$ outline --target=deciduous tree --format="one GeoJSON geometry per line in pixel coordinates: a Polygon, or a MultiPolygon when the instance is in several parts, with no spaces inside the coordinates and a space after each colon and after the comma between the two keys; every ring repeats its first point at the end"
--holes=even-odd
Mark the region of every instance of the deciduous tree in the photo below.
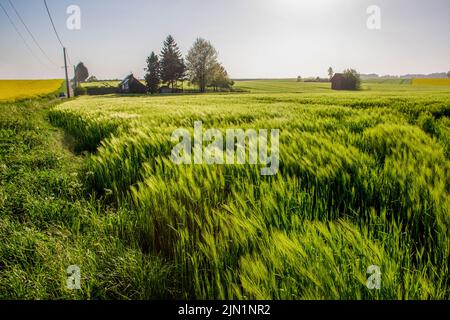
{"type": "Polygon", "coordinates": [[[331,66],[330,68],[329,66],[328,71],[328,75],[330,80],[331,80],[334,74],[334,72],[331,66]]]}
{"type": "Polygon", "coordinates": [[[226,89],[228,89],[232,86],[232,81],[229,79],[228,74],[224,67],[219,63],[217,63],[212,66],[211,71],[211,80],[209,84],[209,86],[213,87],[216,92],[218,88],[226,89]]]}
{"type": "Polygon", "coordinates": [[[345,71],[344,69],[343,75],[347,80],[349,84],[351,84],[350,88],[348,89],[359,90],[361,87],[361,81],[359,73],[356,70],[352,69],[346,69],[345,71]]]}
{"type": "Polygon", "coordinates": [[[189,51],[186,59],[189,78],[191,82],[199,86],[200,92],[206,92],[206,86],[212,81],[214,68],[215,68],[218,62],[216,57],[218,56],[217,52],[210,42],[206,40],[201,38],[197,38],[192,47],[189,51]]]}
{"type": "Polygon", "coordinates": [[[76,82],[84,82],[89,77],[89,73],[87,67],[81,62],[76,66],[75,71],[76,82]]]}

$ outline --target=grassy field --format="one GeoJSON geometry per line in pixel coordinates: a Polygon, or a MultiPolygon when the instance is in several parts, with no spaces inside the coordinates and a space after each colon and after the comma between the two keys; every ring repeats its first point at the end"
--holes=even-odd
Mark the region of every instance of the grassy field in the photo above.
{"type": "Polygon", "coordinates": [[[82,298],[313,299],[447,299],[449,295],[450,149],[450,90],[444,87],[414,88],[409,84],[375,83],[365,84],[360,92],[333,92],[327,83],[298,83],[291,80],[240,81],[235,84],[250,93],[163,96],[149,97],[129,96],[83,97],[54,106],[34,106],[19,104],[0,104],[8,113],[0,124],[8,148],[2,155],[0,192],[2,240],[0,244],[0,261],[7,261],[0,270],[0,291],[3,297],[62,298],[82,298]],[[170,158],[172,146],[171,134],[177,127],[192,128],[196,120],[202,120],[204,128],[280,129],[280,170],[276,176],[261,176],[256,165],[175,165],[170,158]],[[80,265],[82,275],[82,290],[69,291],[64,287],[67,265],[80,265]],[[367,269],[371,265],[381,266],[381,290],[369,290],[366,285],[367,269]],[[51,127],[45,119],[65,133],[51,127]]]}
{"type": "Polygon", "coordinates": [[[0,80],[0,101],[11,101],[27,99],[31,98],[42,97],[55,92],[59,90],[63,84],[63,80],[56,79],[54,80],[0,80]]]}
{"type": "MultiPolygon", "coordinates": [[[[114,88],[118,87],[121,81],[111,81],[107,80],[103,81],[104,80],[98,80],[100,81],[89,82],[85,82],[81,83],[81,86],[87,89],[91,88],[92,89],[114,88]]],[[[185,90],[197,91],[198,87],[194,85],[187,81],[183,81],[185,82],[182,84],[178,84],[179,87],[182,88],[181,87],[185,90]]],[[[139,80],[144,84],[145,84],[145,80],[139,80]]],[[[208,91],[212,91],[209,87],[208,91]]]]}
{"type": "Polygon", "coordinates": [[[147,254],[114,236],[112,226],[116,225],[115,219],[121,215],[119,210],[113,210],[99,201],[90,198],[86,193],[80,177],[83,171],[84,157],[77,156],[70,151],[70,143],[62,132],[54,128],[48,121],[48,111],[61,102],[50,100],[31,100],[14,103],[0,103],[0,299],[49,299],[160,298],[169,295],[171,284],[168,276],[170,268],[158,257],[147,254]],[[83,284],[81,290],[69,290],[66,285],[68,265],[81,264],[83,284]]]}
{"type": "MultiPolygon", "coordinates": [[[[236,80],[235,87],[243,90],[250,91],[254,93],[330,93],[330,83],[298,82],[294,79],[283,79],[279,80],[236,80]]],[[[436,85],[424,87],[411,85],[411,80],[407,79],[382,79],[376,80],[363,81],[362,86],[363,92],[369,91],[373,91],[383,95],[392,93],[393,92],[400,92],[404,91],[409,92],[418,92],[422,91],[427,92],[433,91],[435,92],[440,91],[449,92],[448,88],[436,85]]]]}
{"type": "Polygon", "coordinates": [[[97,88],[112,87],[116,87],[119,85],[120,81],[95,81],[93,82],[83,82],[82,81],[81,86],[86,88],[91,87],[97,88]]]}

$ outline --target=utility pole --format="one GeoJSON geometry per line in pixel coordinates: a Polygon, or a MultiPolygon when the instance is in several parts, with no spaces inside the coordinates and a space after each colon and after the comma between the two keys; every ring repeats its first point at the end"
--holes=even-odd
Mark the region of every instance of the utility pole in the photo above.
{"type": "Polygon", "coordinates": [[[63,47],[64,61],[65,68],[66,86],[67,94],[67,98],[70,98],[70,85],[68,75],[67,65],[66,56],[66,49],[67,48],[63,47]]]}
{"type": "Polygon", "coordinates": [[[74,80],[73,78],[74,83],[73,87],[74,91],[74,97],[75,95],[75,91],[78,85],[77,80],[76,71],[76,67],[75,65],[73,66],[74,70],[74,80]]]}

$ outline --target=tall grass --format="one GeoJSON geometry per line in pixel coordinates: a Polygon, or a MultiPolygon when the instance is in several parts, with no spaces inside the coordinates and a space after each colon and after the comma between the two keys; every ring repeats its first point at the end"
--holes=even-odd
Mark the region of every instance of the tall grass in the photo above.
{"type": "Polygon", "coordinates": [[[70,102],[52,110],[50,121],[62,127],[88,150],[97,150],[86,163],[87,190],[127,212],[109,226],[111,233],[137,246],[144,252],[163,256],[175,265],[179,296],[184,298],[327,299],[443,299],[448,297],[449,269],[450,164],[448,156],[448,123],[450,95],[443,91],[417,92],[370,92],[317,95],[273,94],[218,95],[144,98],[85,98],[70,102]],[[281,129],[280,173],[273,177],[260,176],[258,167],[249,165],[193,166],[177,166],[170,159],[170,134],[177,127],[191,128],[195,120],[202,120],[204,127],[224,130],[228,128],[281,129]],[[382,272],[382,290],[370,291],[365,285],[368,265],[380,265],[382,272]]]}
{"type": "Polygon", "coordinates": [[[127,210],[114,210],[92,197],[85,197],[81,168],[83,159],[72,154],[65,148],[63,135],[46,121],[48,109],[58,102],[42,100],[35,100],[16,103],[0,103],[0,299],[154,299],[174,296],[172,271],[173,267],[160,256],[144,253],[139,246],[120,238],[118,234],[113,234],[111,226],[128,214],[127,210]],[[78,265],[81,270],[81,290],[68,290],[67,285],[67,268],[71,265],[78,265]]]}

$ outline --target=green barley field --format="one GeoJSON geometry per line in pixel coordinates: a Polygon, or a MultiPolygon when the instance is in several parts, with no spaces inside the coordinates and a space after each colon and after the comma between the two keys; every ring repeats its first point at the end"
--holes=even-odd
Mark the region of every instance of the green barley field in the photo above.
{"type": "Polygon", "coordinates": [[[412,86],[408,82],[364,83],[360,92],[332,91],[329,83],[300,83],[293,80],[236,81],[236,87],[247,92],[240,93],[140,96],[84,96],[62,103],[51,100],[1,104],[0,131],[0,298],[67,299],[449,299],[450,151],[450,87],[412,86]],[[171,161],[172,132],[178,128],[192,130],[195,121],[202,121],[204,129],[280,129],[280,161],[278,175],[261,176],[258,165],[176,165],[171,161]],[[65,285],[68,265],[79,265],[81,272],[81,290],[68,290],[65,285]],[[381,285],[378,290],[366,287],[370,265],[380,266],[381,285]]]}

